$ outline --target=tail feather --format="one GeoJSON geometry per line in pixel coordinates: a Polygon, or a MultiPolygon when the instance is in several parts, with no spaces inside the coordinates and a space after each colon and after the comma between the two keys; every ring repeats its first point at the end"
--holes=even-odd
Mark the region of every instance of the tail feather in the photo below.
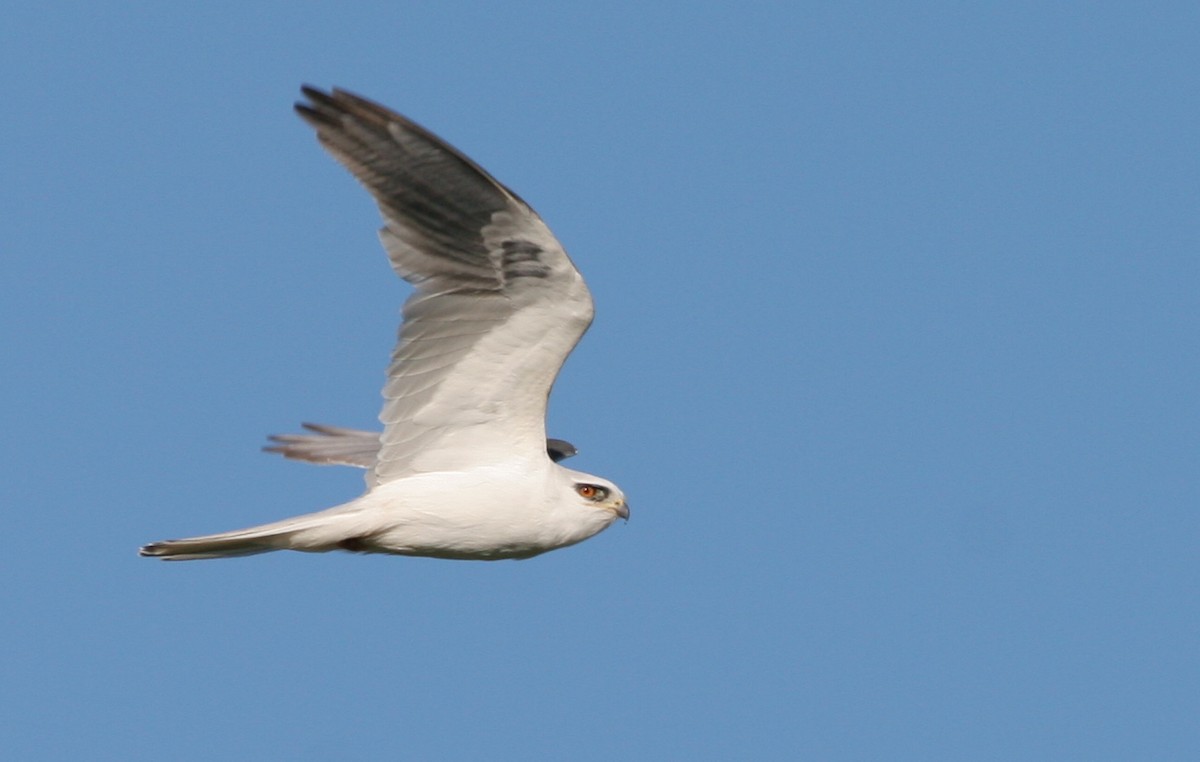
{"type": "Polygon", "coordinates": [[[336,547],[337,537],[330,532],[321,530],[329,526],[336,517],[328,513],[317,513],[246,529],[210,535],[154,542],[141,547],[139,551],[141,556],[156,557],[171,561],[192,560],[245,556],[287,549],[314,551],[330,550],[336,547]]]}
{"type": "Polygon", "coordinates": [[[371,468],[375,465],[380,447],[380,433],[304,422],[303,427],[311,433],[274,435],[270,436],[272,444],[262,448],[266,451],[280,454],[287,458],[319,464],[342,465],[371,468]]]}
{"type": "Polygon", "coordinates": [[[157,557],[169,561],[197,560],[246,556],[274,551],[280,548],[249,540],[231,539],[219,539],[200,537],[184,539],[160,541],[148,544],[139,549],[140,556],[157,557]]]}

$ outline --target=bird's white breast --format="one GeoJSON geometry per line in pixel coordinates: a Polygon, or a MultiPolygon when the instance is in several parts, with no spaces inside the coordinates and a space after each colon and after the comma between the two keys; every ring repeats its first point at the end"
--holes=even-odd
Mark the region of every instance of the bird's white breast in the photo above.
{"type": "Polygon", "coordinates": [[[382,484],[352,504],[358,526],[372,549],[401,554],[453,558],[494,559],[527,557],[584,540],[612,524],[612,513],[574,501],[563,469],[547,460],[535,462],[513,461],[466,472],[437,472],[421,474],[382,484]]]}

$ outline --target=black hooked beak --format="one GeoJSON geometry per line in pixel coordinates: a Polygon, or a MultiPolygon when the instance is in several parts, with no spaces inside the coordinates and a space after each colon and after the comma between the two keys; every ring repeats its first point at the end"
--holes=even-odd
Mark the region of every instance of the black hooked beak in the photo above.
{"type": "Polygon", "coordinates": [[[630,512],[629,507],[627,502],[623,501],[613,509],[616,515],[626,521],[629,521],[630,512]]]}

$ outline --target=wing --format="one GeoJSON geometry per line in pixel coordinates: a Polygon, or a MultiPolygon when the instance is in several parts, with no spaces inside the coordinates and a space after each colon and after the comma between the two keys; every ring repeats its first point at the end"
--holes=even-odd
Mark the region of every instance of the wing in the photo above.
{"type": "Polygon", "coordinates": [[[554,235],[528,205],[456,149],[401,115],[345,91],[323,92],[304,86],[310,104],[297,103],[296,110],[315,129],[322,144],[364,184],[376,199],[385,221],[380,235],[394,270],[417,289],[403,307],[403,321],[383,392],[381,449],[373,470],[375,485],[420,472],[467,469],[513,458],[545,457],[545,403],[561,365],[591,322],[594,307],[586,285],[554,235]]]}
{"type": "MultiPolygon", "coordinates": [[[[273,435],[269,437],[272,444],[262,448],[268,452],[278,453],[286,458],[324,465],[342,465],[373,469],[381,446],[379,432],[359,430],[312,423],[302,423],[303,428],[312,433],[273,435]]],[[[577,448],[567,441],[558,439],[546,439],[546,452],[555,463],[578,454],[577,448]]]]}

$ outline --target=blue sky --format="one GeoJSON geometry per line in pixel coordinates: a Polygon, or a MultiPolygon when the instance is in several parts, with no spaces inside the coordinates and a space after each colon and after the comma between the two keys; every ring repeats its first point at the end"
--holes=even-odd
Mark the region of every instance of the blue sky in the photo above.
{"type": "Polygon", "coordinates": [[[643,758],[746,759],[1195,759],[1200,756],[1198,499],[1200,12],[1194,4],[916,3],[614,3],[582,8],[555,3],[240,3],[12,4],[0,34],[4,83],[0,247],[4,537],[0,744],[13,759],[643,758]],[[374,205],[290,111],[301,83],[349,88],[406,113],[450,140],[530,201],[564,242],[595,292],[599,316],[563,372],[551,403],[550,432],[580,446],[576,467],[613,478],[632,497],[633,519],[582,545],[525,562],[473,563],[343,555],[278,554],[220,562],[165,564],[135,556],[142,542],[238,527],[340,503],[361,490],[359,473],[288,463],[257,451],[267,434],[294,430],[301,420],[371,427],[405,289],[378,248],[374,205]]]}

